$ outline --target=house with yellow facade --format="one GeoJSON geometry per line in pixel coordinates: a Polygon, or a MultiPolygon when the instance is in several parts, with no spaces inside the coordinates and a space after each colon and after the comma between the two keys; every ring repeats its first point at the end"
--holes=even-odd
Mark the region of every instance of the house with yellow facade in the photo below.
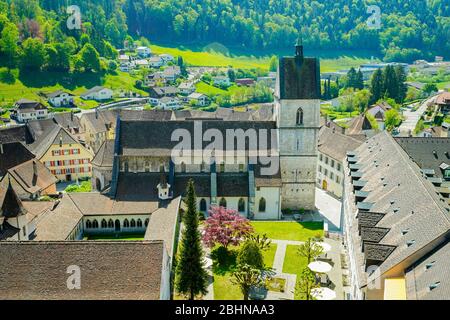
{"type": "Polygon", "coordinates": [[[90,178],[92,173],[91,162],[94,154],[84,146],[70,133],[64,128],[57,124],[51,119],[47,120],[31,122],[27,125],[35,141],[27,147],[35,154],[36,158],[42,162],[59,181],[74,181],[78,179],[90,178]]]}

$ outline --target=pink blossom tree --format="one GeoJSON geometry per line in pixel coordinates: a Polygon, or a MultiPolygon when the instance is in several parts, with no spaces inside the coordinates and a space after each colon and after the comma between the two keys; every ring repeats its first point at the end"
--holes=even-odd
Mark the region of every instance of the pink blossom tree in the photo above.
{"type": "Polygon", "coordinates": [[[230,245],[236,245],[248,235],[254,231],[249,220],[239,215],[236,210],[228,209],[221,207],[212,207],[209,211],[209,217],[206,219],[204,231],[202,239],[205,244],[209,247],[213,247],[214,245],[219,244],[226,248],[230,245]]]}

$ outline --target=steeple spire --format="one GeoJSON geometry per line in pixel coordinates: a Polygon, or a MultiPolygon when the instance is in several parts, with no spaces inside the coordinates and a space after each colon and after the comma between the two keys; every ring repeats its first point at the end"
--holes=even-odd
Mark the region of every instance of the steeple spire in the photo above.
{"type": "Polygon", "coordinates": [[[296,46],[295,44],[296,53],[295,55],[301,59],[303,59],[303,48],[302,37],[299,33],[299,35],[297,39],[296,46]]]}

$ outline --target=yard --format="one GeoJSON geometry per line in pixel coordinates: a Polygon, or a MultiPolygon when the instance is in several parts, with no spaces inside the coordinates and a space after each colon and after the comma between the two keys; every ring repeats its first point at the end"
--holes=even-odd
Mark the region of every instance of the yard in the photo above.
{"type": "MultiPolygon", "coordinates": [[[[214,300],[242,300],[242,294],[238,286],[231,282],[232,276],[232,272],[236,264],[236,256],[238,248],[237,246],[230,250],[231,252],[229,259],[221,266],[213,266],[214,278],[214,300]]],[[[272,243],[269,248],[263,251],[264,262],[267,266],[272,267],[277,245],[272,243]]]]}
{"type": "Polygon", "coordinates": [[[261,234],[261,235],[266,234],[269,239],[286,240],[305,241],[309,238],[318,236],[321,237],[323,236],[323,222],[309,222],[281,221],[277,222],[255,221],[250,222],[254,228],[256,233],[261,234]]]}
{"type": "MultiPolygon", "coordinates": [[[[286,253],[283,266],[283,273],[296,274],[297,276],[297,283],[300,276],[301,271],[307,266],[307,262],[306,258],[302,257],[297,253],[299,246],[297,245],[288,245],[286,249],[286,253]]],[[[295,294],[295,299],[300,301],[301,297],[299,291],[298,293],[296,289],[295,294]]]]}

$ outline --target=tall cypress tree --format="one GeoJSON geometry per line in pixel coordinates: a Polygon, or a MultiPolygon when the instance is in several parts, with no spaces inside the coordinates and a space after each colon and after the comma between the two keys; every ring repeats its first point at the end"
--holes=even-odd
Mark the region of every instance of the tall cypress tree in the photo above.
{"type": "Polygon", "coordinates": [[[357,75],[356,70],[352,67],[351,67],[347,74],[347,83],[346,87],[349,88],[356,88],[357,86],[357,75]]]}
{"type": "Polygon", "coordinates": [[[178,292],[187,296],[192,300],[199,294],[206,295],[207,281],[207,273],[204,267],[203,260],[203,251],[201,245],[201,237],[198,228],[199,223],[198,218],[196,196],[193,182],[191,178],[188,183],[187,188],[187,194],[185,202],[187,209],[184,218],[184,228],[182,236],[176,272],[176,288],[178,292]]]}
{"type": "Polygon", "coordinates": [[[393,66],[389,65],[385,67],[383,74],[383,80],[384,84],[385,94],[386,97],[396,99],[398,95],[398,83],[396,74],[393,66]]]}
{"type": "Polygon", "coordinates": [[[364,80],[363,75],[360,69],[359,69],[357,73],[356,72],[355,88],[360,90],[364,89],[364,80]]]}
{"type": "Polygon", "coordinates": [[[377,69],[373,74],[371,78],[370,88],[371,96],[370,103],[372,104],[376,102],[381,98],[383,97],[384,91],[384,87],[383,74],[381,70],[382,69],[377,69]]]}
{"type": "Polygon", "coordinates": [[[402,103],[406,97],[407,91],[408,90],[406,82],[406,74],[403,67],[401,66],[397,66],[396,65],[395,70],[396,77],[398,90],[397,96],[395,99],[397,103],[402,103]]]}

